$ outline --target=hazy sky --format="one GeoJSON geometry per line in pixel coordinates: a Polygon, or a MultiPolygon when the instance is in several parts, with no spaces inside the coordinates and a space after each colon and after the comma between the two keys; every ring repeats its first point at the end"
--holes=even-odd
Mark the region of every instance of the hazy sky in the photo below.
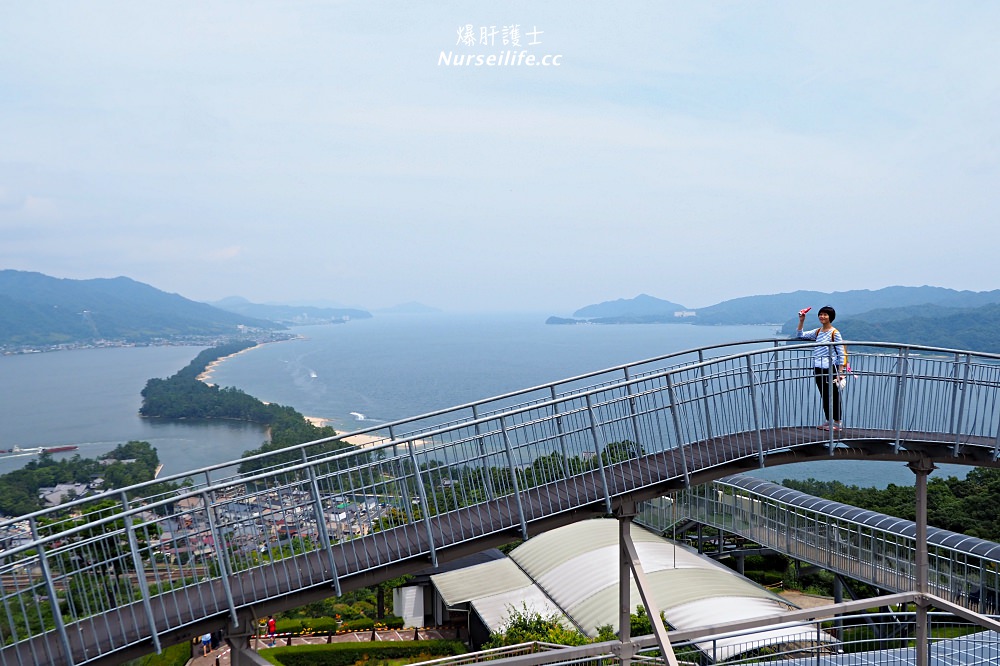
{"type": "Polygon", "coordinates": [[[434,2],[182,0],[0,1],[0,266],[71,278],[127,276],[199,301],[239,295],[261,303],[326,301],[375,309],[413,300],[449,310],[517,310],[563,314],[591,303],[646,293],[696,308],[743,295],[810,289],[832,291],[926,284],[976,291],[999,288],[996,266],[1000,201],[1000,6],[997,2],[569,2],[434,2]]]}

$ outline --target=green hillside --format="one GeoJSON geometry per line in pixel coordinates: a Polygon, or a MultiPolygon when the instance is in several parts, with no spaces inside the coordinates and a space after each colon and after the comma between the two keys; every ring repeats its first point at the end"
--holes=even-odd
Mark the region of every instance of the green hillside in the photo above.
{"type": "Polygon", "coordinates": [[[730,300],[705,308],[699,308],[691,323],[704,324],[777,324],[793,321],[797,312],[804,307],[812,307],[816,310],[823,305],[830,304],[837,310],[838,318],[879,309],[914,308],[929,305],[952,308],[973,308],[1000,302],[1000,290],[978,292],[962,291],[930,286],[912,287],[894,286],[876,290],[858,290],[828,293],[812,291],[798,291],[789,293],[744,297],[730,300]]]}
{"type": "Polygon", "coordinates": [[[275,323],[229,312],[173,294],[167,293],[125,277],[85,280],[60,279],[33,272],[2,270],[0,274],[0,347],[44,346],[109,341],[139,343],[209,336],[236,335],[242,326],[258,329],[281,329],[275,323]]]}

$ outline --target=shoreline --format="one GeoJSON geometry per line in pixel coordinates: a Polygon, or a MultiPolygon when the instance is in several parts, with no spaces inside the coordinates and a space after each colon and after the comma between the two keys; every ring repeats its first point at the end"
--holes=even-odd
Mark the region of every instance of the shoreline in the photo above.
{"type": "Polygon", "coordinates": [[[211,386],[216,385],[209,381],[215,371],[224,361],[259,348],[265,345],[302,339],[302,336],[295,337],[282,340],[277,340],[258,342],[253,346],[234,353],[216,359],[209,363],[201,373],[195,379],[211,386]]]}
{"type": "MultiPolygon", "coordinates": [[[[360,449],[372,448],[380,444],[388,441],[385,437],[369,434],[362,434],[350,435],[343,437],[344,433],[338,432],[337,438],[360,449]]],[[[316,427],[322,427],[331,426],[336,432],[336,425],[333,419],[329,419],[324,417],[308,416],[304,416],[305,419],[316,427]]]]}
{"type": "Polygon", "coordinates": [[[218,358],[209,363],[202,372],[197,375],[196,379],[210,386],[215,386],[209,380],[217,367],[224,361],[257,348],[263,345],[265,343],[256,343],[253,347],[249,347],[238,352],[218,358]]]}

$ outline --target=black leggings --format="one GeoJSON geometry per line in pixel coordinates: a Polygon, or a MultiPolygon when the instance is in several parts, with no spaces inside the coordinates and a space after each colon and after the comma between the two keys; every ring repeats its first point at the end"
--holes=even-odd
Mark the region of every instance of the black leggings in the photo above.
{"type": "Polygon", "coordinates": [[[821,396],[822,407],[827,420],[830,420],[831,399],[830,392],[832,388],[832,402],[833,420],[839,422],[841,419],[841,405],[840,392],[839,388],[834,380],[837,375],[837,371],[818,367],[814,369],[814,379],[821,396]]]}

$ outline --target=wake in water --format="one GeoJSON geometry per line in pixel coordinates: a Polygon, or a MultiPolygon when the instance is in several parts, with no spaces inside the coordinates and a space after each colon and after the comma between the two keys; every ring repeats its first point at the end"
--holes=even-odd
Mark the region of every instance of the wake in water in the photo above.
{"type": "Polygon", "coordinates": [[[355,420],[360,421],[365,421],[366,419],[365,415],[361,413],[357,412],[350,412],[351,416],[355,417],[355,420]]]}

